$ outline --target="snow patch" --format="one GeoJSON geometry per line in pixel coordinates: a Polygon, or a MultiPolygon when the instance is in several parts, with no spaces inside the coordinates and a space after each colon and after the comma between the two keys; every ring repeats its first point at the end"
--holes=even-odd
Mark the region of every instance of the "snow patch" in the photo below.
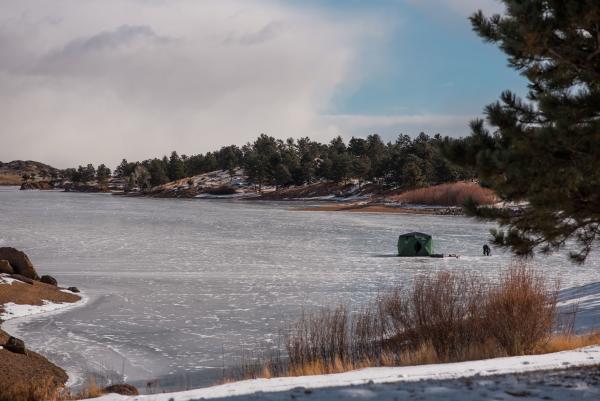
{"type": "Polygon", "coordinates": [[[12,285],[14,282],[18,282],[19,281],[15,279],[6,274],[0,274],[0,284],[5,284],[12,285]]]}
{"type": "Polygon", "coordinates": [[[3,305],[4,312],[0,316],[0,320],[4,320],[3,325],[6,331],[13,332],[11,329],[16,329],[18,323],[16,320],[22,321],[22,319],[34,316],[37,317],[41,315],[45,316],[61,312],[81,306],[88,302],[88,297],[81,294],[77,294],[81,299],[76,302],[55,303],[50,301],[44,300],[42,305],[17,304],[10,302],[3,305]]]}
{"type": "Polygon", "coordinates": [[[4,304],[4,313],[0,314],[0,320],[6,320],[42,313],[53,311],[64,308],[67,303],[54,303],[44,300],[42,305],[15,304],[11,302],[4,304]]]}
{"type": "MultiPolygon", "coordinates": [[[[438,380],[488,376],[504,374],[520,373],[569,367],[594,365],[600,363],[600,346],[593,346],[577,350],[538,355],[510,357],[455,363],[423,365],[414,366],[370,368],[337,374],[248,380],[211,387],[181,392],[128,397],[111,394],[94,400],[101,401],[120,401],[124,400],[155,401],[187,401],[192,400],[242,396],[257,393],[279,393],[277,399],[290,399],[290,392],[297,388],[316,389],[333,387],[406,382],[404,383],[419,382],[425,380],[438,380]]],[[[357,394],[360,398],[378,397],[375,392],[367,397],[357,394]]]]}

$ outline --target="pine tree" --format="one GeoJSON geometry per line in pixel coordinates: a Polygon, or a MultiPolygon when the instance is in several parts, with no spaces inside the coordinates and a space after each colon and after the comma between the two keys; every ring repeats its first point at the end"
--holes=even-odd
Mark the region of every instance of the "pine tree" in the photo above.
{"type": "Polygon", "coordinates": [[[176,151],[172,151],[171,155],[169,159],[167,170],[168,176],[171,181],[177,180],[185,177],[185,165],[183,160],[179,156],[176,151]]]}
{"type": "Polygon", "coordinates": [[[371,173],[371,160],[365,156],[360,157],[356,157],[352,160],[351,169],[352,175],[359,180],[359,186],[361,186],[363,182],[368,178],[371,173]]]}
{"type": "Polygon", "coordinates": [[[150,179],[149,181],[151,186],[156,186],[161,185],[169,181],[167,176],[164,162],[160,160],[155,158],[149,162],[147,169],[150,175],[150,179]]]}
{"type": "Polygon", "coordinates": [[[423,174],[423,172],[419,164],[420,159],[414,155],[409,155],[405,164],[403,165],[401,175],[402,186],[407,189],[411,189],[420,187],[424,186],[426,182],[426,178],[423,174]]]}
{"type": "Polygon", "coordinates": [[[104,164],[100,164],[97,169],[96,172],[96,178],[98,182],[104,183],[110,178],[111,172],[110,168],[109,168],[104,164]]]}
{"type": "Polygon", "coordinates": [[[472,133],[470,137],[457,141],[445,139],[446,151],[453,159],[475,167],[483,183],[494,189],[503,201],[528,201],[518,213],[471,206],[470,211],[478,216],[497,220],[501,228],[492,232],[495,244],[509,248],[518,255],[532,255],[536,249],[546,253],[560,249],[570,240],[574,240],[577,247],[570,255],[573,261],[583,263],[600,236],[600,2],[596,0],[504,0],[506,14],[486,17],[480,10],[470,18],[474,30],[485,40],[499,46],[508,56],[509,64],[529,80],[528,100],[523,100],[509,91],[502,93],[499,101],[485,108],[487,123],[494,131],[489,131],[481,120],[471,122],[472,133]]]}

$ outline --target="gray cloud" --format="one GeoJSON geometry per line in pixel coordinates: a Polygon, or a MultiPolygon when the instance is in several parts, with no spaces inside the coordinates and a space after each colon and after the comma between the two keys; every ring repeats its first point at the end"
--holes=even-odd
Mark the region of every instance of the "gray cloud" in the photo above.
{"type": "Polygon", "coordinates": [[[225,38],[224,43],[229,44],[233,44],[246,45],[246,46],[258,44],[268,41],[275,38],[284,31],[284,25],[280,22],[272,21],[257,31],[239,35],[231,33],[225,38]]]}
{"type": "Polygon", "coordinates": [[[64,48],[57,52],[52,53],[50,58],[55,59],[72,58],[100,51],[109,50],[123,46],[130,45],[137,41],[144,41],[157,42],[167,40],[166,38],[161,38],[148,26],[135,26],[123,25],[112,31],[105,31],[89,37],[76,39],[66,44],[64,48]]]}
{"type": "Polygon", "coordinates": [[[127,0],[67,0],[51,3],[41,0],[0,3],[0,109],[0,160],[37,159],[62,167],[87,162],[116,164],[121,158],[140,159],[159,155],[174,149],[181,153],[199,153],[232,143],[244,143],[262,132],[282,137],[312,135],[327,129],[319,118],[339,84],[355,78],[354,61],[363,46],[382,31],[369,23],[353,24],[304,8],[291,8],[279,2],[244,0],[195,1],[191,0],[155,1],[127,0]]]}
{"type": "Polygon", "coordinates": [[[135,47],[164,45],[169,43],[172,39],[159,36],[148,26],[138,26],[122,25],[114,30],[101,32],[88,37],[78,38],[70,41],[62,48],[51,52],[38,60],[31,72],[38,74],[57,74],[62,75],[80,73],[97,73],[94,64],[98,62],[102,63],[104,56],[120,52],[128,52],[135,47]]]}
{"type": "Polygon", "coordinates": [[[306,8],[291,8],[275,1],[237,0],[196,1],[192,0],[64,0],[60,2],[37,0],[0,2],[0,160],[35,159],[63,167],[89,162],[116,165],[122,157],[137,160],[160,155],[171,150],[189,154],[203,152],[231,143],[242,144],[263,132],[279,137],[306,136],[327,140],[338,133],[347,136],[378,132],[391,138],[400,132],[417,133],[421,130],[462,134],[470,118],[462,116],[325,116],[330,102],[340,84],[357,83],[367,74],[359,60],[360,53],[388,33],[381,22],[364,15],[346,15],[341,19],[306,8]]]}

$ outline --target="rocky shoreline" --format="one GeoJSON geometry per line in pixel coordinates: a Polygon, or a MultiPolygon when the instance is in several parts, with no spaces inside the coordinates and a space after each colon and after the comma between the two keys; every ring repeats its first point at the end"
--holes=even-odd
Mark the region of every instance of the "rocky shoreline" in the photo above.
{"type": "Polygon", "coordinates": [[[81,192],[88,193],[101,192],[110,193],[117,196],[186,199],[206,199],[268,201],[319,202],[323,205],[297,208],[292,210],[311,211],[381,213],[404,213],[455,216],[464,214],[461,206],[440,206],[408,203],[397,200],[400,190],[386,189],[377,184],[369,183],[362,184],[357,182],[337,183],[321,181],[306,185],[281,188],[270,186],[258,187],[248,182],[241,168],[232,173],[220,170],[178,180],[144,190],[135,187],[130,189],[122,179],[113,177],[103,184],[96,182],[85,183],[57,182],[27,182],[22,184],[21,190],[34,189],[61,189],[66,192],[81,192]]]}
{"type": "MultiPolygon", "coordinates": [[[[63,308],[82,301],[78,287],[61,287],[55,278],[49,275],[39,275],[27,255],[23,252],[11,247],[0,247],[0,373],[0,401],[27,401],[34,399],[52,398],[59,393],[67,391],[64,387],[69,377],[64,369],[54,364],[43,356],[27,348],[25,341],[2,330],[1,325],[6,320],[63,308]]],[[[127,395],[137,394],[137,390],[127,385],[127,389],[121,388],[104,389],[103,392],[120,391],[127,395]]]]}
{"type": "MultiPolygon", "coordinates": [[[[40,305],[44,302],[74,303],[81,299],[77,294],[79,290],[73,286],[68,289],[59,287],[56,279],[48,275],[39,275],[26,254],[14,248],[6,247],[0,247],[0,313],[0,324],[5,320],[12,317],[11,311],[8,307],[14,308],[23,305],[40,305]]],[[[50,392],[63,386],[68,378],[66,372],[40,355],[27,349],[25,342],[21,339],[14,337],[0,329],[0,369],[3,373],[0,379],[0,394],[12,394],[16,398],[22,388],[43,382],[50,392]]]]}

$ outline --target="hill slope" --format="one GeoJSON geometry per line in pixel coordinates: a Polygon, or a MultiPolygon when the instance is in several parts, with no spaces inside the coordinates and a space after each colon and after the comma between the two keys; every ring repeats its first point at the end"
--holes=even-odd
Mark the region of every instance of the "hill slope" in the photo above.
{"type": "Polygon", "coordinates": [[[34,175],[39,179],[45,177],[49,179],[52,175],[57,173],[58,169],[44,163],[33,161],[28,161],[17,160],[6,163],[0,162],[0,185],[21,185],[22,181],[22,174],[34,175]]]}

